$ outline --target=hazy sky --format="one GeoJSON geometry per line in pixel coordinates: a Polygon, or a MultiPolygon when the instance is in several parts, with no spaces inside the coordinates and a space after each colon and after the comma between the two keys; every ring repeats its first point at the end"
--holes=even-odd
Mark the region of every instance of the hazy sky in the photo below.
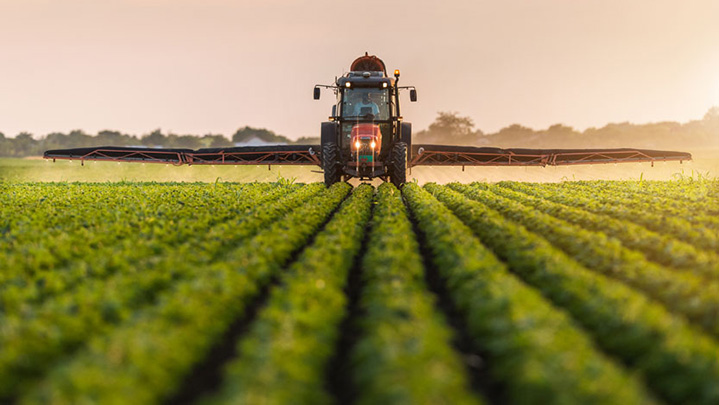
{"type": "Polygon", "coordinates": [[[713,105],[719,105],[719,0],[664,1],[660,0],[391,1],[269,0],[260,1],[200,0],[0,0],[0,131],[11,137],[21,130],[40,135],[53,131],[113,129],[140,135],[157,128],[182,134],[222,133],[229,136],[242,125],[268,128],[291,138],[319,135],[320,122],[328,117],[333,95],[327,90],[319,102],[311,99],[314,83],[328,84],[348,69],[353,59],[367,51],[384,59],[389,70],[402,70],[401,84],[418,86],[419,102],[410,104],[405,94],[402,115],[418,129],[426,128],[439,111],[455,111],[473,118],[477,127],[489,133],[516,122],[539,130],[559,122],[579,129],[614,122],[686,121],[700,118],[713,105]]]}

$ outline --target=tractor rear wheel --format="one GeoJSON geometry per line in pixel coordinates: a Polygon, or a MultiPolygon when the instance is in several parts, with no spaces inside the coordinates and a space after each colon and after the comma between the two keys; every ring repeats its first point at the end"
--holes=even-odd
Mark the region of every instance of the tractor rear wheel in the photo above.
{"type": "Polygon", "coordinates": [[[390,181],[398,188],[406,182],[407,162],[407,144],[403,142],[397,142],[393,147],[391,153],[391,161],[389,169],[390,181]]]}
{"type": "Polygon", "coordinates": [[[328,187],[340,181],[341,179],[341,175],[340,168],[338,164],[339,156],[339,149],[336,143],[332,142],[325,142],[322,147],[322,163],[324,174],[325,185],[328,187]]]}

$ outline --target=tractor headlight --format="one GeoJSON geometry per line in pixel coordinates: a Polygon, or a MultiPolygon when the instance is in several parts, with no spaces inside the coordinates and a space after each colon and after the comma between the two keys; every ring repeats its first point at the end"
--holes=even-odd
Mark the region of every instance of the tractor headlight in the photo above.
{"type": "Polygon", "coordinates": [[[359,149],[361,145],[359,140],[355,142],[355,145],[356,149],[359,149]]]}
{"type": "Polygon", "coordinates": [[[373,140],[370,145],[373,150],[376,146],[376,142],[373,140]]]}
{"type": "Polygon", "coordinates": [[[351,87],[351,82],[346,82],[345,85],[348,89],[349,88],[351,87]]]}

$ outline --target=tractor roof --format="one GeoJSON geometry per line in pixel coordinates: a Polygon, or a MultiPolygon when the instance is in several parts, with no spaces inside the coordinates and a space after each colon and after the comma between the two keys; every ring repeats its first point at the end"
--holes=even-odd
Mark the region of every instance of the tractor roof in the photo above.
{"type": "Polygon", "coordinates": [[[375,87],[380,88],[393,86],[395,79],[388,77],[381,71],[351,71],[342,76],[337,79],[336,84],[340,87],[375,87]],[[386,85],[382,86],[384,82],[386,85]]]}

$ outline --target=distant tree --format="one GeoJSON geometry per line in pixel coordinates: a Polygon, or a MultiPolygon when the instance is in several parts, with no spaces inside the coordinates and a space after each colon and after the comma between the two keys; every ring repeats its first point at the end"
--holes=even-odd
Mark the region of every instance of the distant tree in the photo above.
{"type": "Polygon", "coordinates": [[[700,139],[704,146],[708,146],[714,148],[719,147],[719,106],[713,106],[706,113],[701,122],[691,122],[684,125],[693,128],[691,132],[697,135],[696,138],[700,139]]]}
{"type": "Polygon", "coordinates": [[[707,112],[704,116],[703,121],[708,121],[719,120],[719,106],[712,106],[707,112]]]}
{"type": "Polygon", "coordinates": [[[202,147],[202,142],[200,137],[192,135],[178,135],[170,134],[168,137],[168,141],[172,140],[171,143],[174,146],[172,147],[193,149],[198,149],[202,147]]]}
{"type": "Polygon", "coordinates": [[[561,124],[554,124],[544,131],[540,131],[540,135],[537,141],[539,146],[557,148],[565,148],[580,147],[582,142],[581,133],[577,132],[571,127],[561,124]]]}
{"type": "Polygon", "coordinates": [[[232,141],[235,143],[244,143],[256,138],[268,143],[292,143],[289,139],[283,136],[275,134],[273,131],[261,128],[254,128],[247,126],[238,129],[232,137],[232,141]]]}
{"type": "Polygon", "coordinates": [[[534,135],[535,131],[530,128],[523,126],[519,124],[513,124],[503,128],[496,134],[499,135],[508,135],[506,136],[513,135],[511,136],[522,135],[526,136],[529,135],[534,135]]]}
{"type": "Polygon", "coordinates": [[[93,137],[92,137],[81,130],[77,129],[78,130],[72,130],[68,135],[67,140],[68,144],[67,147],[73,148],[77,148],[85,146],[94,146],[94,141],[93,137]]]}
{"type": "Polygon", "coordinates": [[[95,138],[94,144],[98,146],[127,146],[136,145],[140,144],[140,140],[137,137],[124,134],[118,131],[104,130],[99,132],[95,138]]]}
{"type": "Polygon", "coordinates": [[[219,134],[205,134],[201,139],[203,147],[216,148],[232,146],[232,144],[230,140],[224,136],[219,134]]]}
{"type": "Polygon", "coordinates": [[[538,135],[535,131],[530,128],[517,124],[513,124],[503,128],[496,133],[487,135],[490,145],[501,147],[533,147],[538,135]]]}
{"type": "Polygon", "coordinates": [[[633,124],[626,122],[620,123],[610,123],[592,133],[592,137],[587,137],[587,140],[590,144],[586,146],[596,147],[609,148],[628,146],[631,147],[638,147],[637,143],[630,145],[632,135],[635,131],[633,124]]]}
{"type": "Polygon", "coordinates": [[[0,132],[0,157],[8,157],[13,156],[14,149],[12,144],[12,140],[5,137],[4,133],[0,132]]]}
{"type": "Polygon", "coordinates": [[[546,130],[546,133],[551,134],[577,134],[577,133],[572,127],[563,125],[564,124],[559,123],[551,126],[546,130]]]}
{"type": "Polygon", "coordinates": [[[435,120],[429,127],[429,132],[440,134],[444,134],[452,136],[465,137],[473,134],[474,122],[470,117],[460,117],[457,112],[439,112],[438,116],[435,120]]]}
{"type": "Polygon", "coordinates": [[[474,121],[469,117],[462,117],[456,112],[439,112],[437,117],[434,122],[429,125],[428,129],[417,133],[415,138],[418,142],[451,144],[465,144],[470,145],[478,143],[483,135],[481,131],[474,131],[474,121]]]}
{"type": "Polygon", "coordinates": [[[13,156],[28,156],[33,155],[38,153],[38,141],[33,138],[32,134],[25,132],[20,132],[13,140],[13,156]]]}
{"type": "Polygon", "coordinates": [[[46,135],[41,141],[41,148],[45,150],[56,149],[60,149],[67,148],[67,137],[64,133],[58,132],[53,132],[46,135]]]}
{"type": "Polygon", "coordinates": [[[154,146],[165,146],[167,142],[167,136],[163,135],[160,129],[157,129],[149,134],[141,138],[142,145],[153,147],[154,146]]]}

